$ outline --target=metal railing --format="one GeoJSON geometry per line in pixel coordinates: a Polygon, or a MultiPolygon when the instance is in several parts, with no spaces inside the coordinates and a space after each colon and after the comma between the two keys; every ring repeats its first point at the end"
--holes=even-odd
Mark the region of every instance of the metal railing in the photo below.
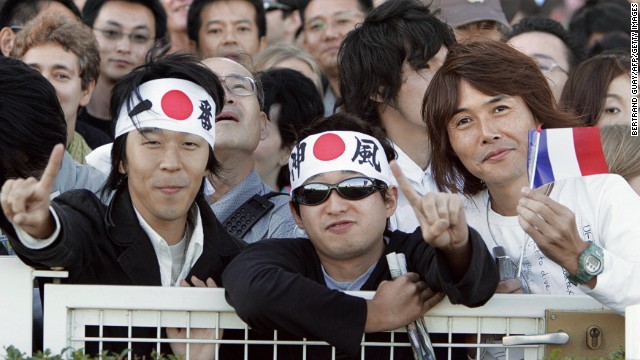
{"type": "MultiPolygon", "coordinates": [[[[84,348],[87,341],[95,342],[121,340],[129,347],[140,341],[150,341],[158,347],[169,342],[191,344],[206,342],[216,344],[216,351],[229,344],[242,345],[246,348],[257,344],[273,345],[274,359],[279,346],[298,345],[304,348],[303,352],[318,347],[331,347],[322,341],[284,340],[276,331],[272,338],[251,339],[248,327],[235,313],[232,307],[225,301],[223,289],[121,286],[71,285],[49,284],[45,286],[44,348],[56,354],[69,347],[76,349],[84,348]],[[223,337],[217,340],[168,340],[160,336],[162,327],[194,328],[235,329],[242,335],[239,339],[223,337]],[[93,325],[101,329],[115,326],[126,327],[128,335],[118,339],[101,338],[102,331],[90,336],[85,329],[93,325]],[[131,330],[137,326],[155,329],[153,338],[142,339],[134,337],[131,330]]],[[[515,335],[544,335],[548,320],[549,309],[556,311],[591,311],[609,313],[608,309],[590,297],[580,296],[512,295],[497,294],[481,308],[469,308],[444,301],[429,311],[425,317],[429,333],[445,334],[434,339],[434,348],[444,348],[451,360],[454,349],[474,347],[481,349],[507,346],[508,351],[524,352],[525,359],[542,359],[545,355],[545,346],[540,344],[514,345],[541,339],[521,338],[515,335]],[[502,344],[486,344],[482,334],[495,334],[508,335],[502,344]],[[464,342],[453,334],[468,334],[464,342]]],[[[15,256],[0,257],[0,349],[12,345],[29,354],[31,350],[33,295],[33,280],[35,276],[54,277],[66,277],[65,271],[36,271],[20,262],[15,256]]],[[[626,358],[640,360],[640,305],[628,307],[626,323],[626,358]]],[[[362,349],[377,346],[409,347],[409,343],[398,340],[404,329],[391,332],[391,342],[375,342],[364,338],[362,349]]],[[[372,292],[352,292],[355,296],[372,297],[372,292]]],[[[551,341],[547,335],[541,342],[551,341]]]]}
{"type": "MultiPolygon", "coordinates": [[[[271,345],[330,346],[325,343],[316,341],[282,341],[277,339],[256,341],[247,337],[249,330],[244,322],[238,318],[233,309],[224,299],[224,289],[112,286],[45,285],[44,345],[55,353],[67,347],[78,349],[84,347],[86,341],[127,341],[128,347],[141,340],[134,337],[106,338],[85,335],[86,325],[95,325],[101,329],[115,326],[127,328],[127,333],[131,335],[133,327],[149,327],[157,329],[153,333],[160,334],[163,327],[194,328],[241,329],[246,338],[238,340],[219,339],[206,341],[216,345],[218,351],[222,344],[271,345]]],[[[447,334],[445,342],[434,342],[434,348],[445,347],[451,359],[453,349],[462,347],[493,348],[506,346],[502,344],[485,344],[478,340],[481,334],[534,335],[545,334],[545,312],[549,308],[556,310],[609,311],[605,307],[590,297],[580,296],[512,295],[496,294],[485,306],[478,308],[469,308],[459,305],[452,305],[446,300],[430,310],[425,318],[429,332],[447,334]],[[464,341],[456,341],[454,334],[472,334],[475,344],[464,341]]],[[[508,351],[524,351],[525,359],[540,359],[544,357],[544,345],[529,344],[510,347],[508,351]]],[[[361,346],[391,346],[391,343],[373,343],[365,340],[361,346]]],[[[149,340],[158,344],[182,341],[157,338],[149,340]]],[[[372,297],[372,292],[353,292],[364,297],[372,297]]],[[[183,341],[191,344],[204,342],[192,339],[183,341]]],[[[409,346],[408,343],[397,343],[392,346],[409,346]]],[[[398,330],[393,333],[401,333],[405,330],[398,330]]],[[[523,340],[511,337],[517,342],[523,340]]]]}

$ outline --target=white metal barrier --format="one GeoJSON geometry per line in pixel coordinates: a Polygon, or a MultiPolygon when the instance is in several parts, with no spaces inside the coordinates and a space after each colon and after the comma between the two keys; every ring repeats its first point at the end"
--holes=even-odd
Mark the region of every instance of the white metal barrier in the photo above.
{"type": "Polygon", "coordinates": [[[26,353],[31,355],[32,343],[33,293],[33,281],[36,276],[43,277],[66,277],[67,273],[63,271],[38,271],[25,265],[15,256],[0,256],[0,353],[7,347],[11,345],[26,353]]]}
{"type": "Polygon", "coordinates": [[[640,360],[640,304],[628,306],[625,311],[625,354],[627,360],[640,360]]]}
{"type": "MultiPolygon", "coordinates": [[[[67,347],[79,349],[84,347],[84,342],[89,340],[98,341],[104,338],[85,336],[85,325],[110,326],[123,326],[129,329],[140,326],[156,328],[159,335],[162,327],[235,329],[247,330],[246,324],[240,320],[225,300],[224,289],[116,286],[45,285],[44,346],[56,353],[67,347]]],[[[542,334],[545,330],[545,310],[550,308],[560,311],[598,311],[609,312],[605,307],[590,297],[574,296],[513,295],[497,294],[484,307],[471,309],[460,305],[452,305],[446,300],[428,312],[425,318],[430,333],[448,333],[446,344],[434,342],[434,347],[449,347],[449,359],[453,348],[470,347],[469,343],[453,341],[452,334],[475,334],[474,338],[479,339],[481,334],[542,334]]],[[[544,355],[544,345],[521,345],[527,359],[542,359],[544,355]]],[[[308,341],[297,342],[273,340],[262,344],[297,344],[309,346],[316,346],[325,343],[308,341]]],[[[250,340],[223,340],[207,341],[218,345],[232,343],[255,344],[250,340]]],[[[480,348],[502,346],[485,344],[479,342],[471,346],[480,348]]],[[[126,336],[120,340],[132,343],[141,340],[126,336]]],[[[191,339],[183,342],[192,344],[203,342],[191,339]]],[[[166,339],[156,339],[157,344],[170,342],[166,339]]],[[[372,296],[370,292],[357,293],[366,297],[372,296]]]]}

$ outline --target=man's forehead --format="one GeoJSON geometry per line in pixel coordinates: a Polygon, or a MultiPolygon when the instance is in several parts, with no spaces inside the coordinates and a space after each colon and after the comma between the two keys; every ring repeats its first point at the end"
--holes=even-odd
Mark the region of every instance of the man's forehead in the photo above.
{"type": "Polygon", "coordinates": [[[304,14],[305,21],[307,21],[315,17],[321,17],[334,16],[341,13],[348,12],[362,12],[358,0],[311,0],[305,9],[304,14]]]}
{"type": "Polygon", "coordinates": [[[231,74],[235,74],[239,75],[246,76],[253,78],[251,72],[242,65],[237,62],[227,58],[218,57],[203,59],[203,63],[212,70],[219,76],[226,76],[231,74]]]}

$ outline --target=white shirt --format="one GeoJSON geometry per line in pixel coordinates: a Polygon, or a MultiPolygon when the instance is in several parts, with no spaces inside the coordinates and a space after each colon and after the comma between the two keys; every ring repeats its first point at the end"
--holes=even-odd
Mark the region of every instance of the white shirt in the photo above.
{"type": "MultiPolygon", "coordinates": [[[[640,302],[640,287],[636,285],[640,275],[640,228],[637,223],[640,218],[640,198],[621,176],[607,174],[567,179],[556,182],[549,197],[570,209],[575,215],[577,231],[583,241],[592,241],[604,250],[604,270],[597,278],[597,285],[592,289],[585,285],[575,286],[568,281],[562,268],[543,254],[531,238],[527,242],[523,264],[522,276],[526,278],[532,293],[566,295],[586,294],[618,312],[624,313],[625,307],[640,302]]],[[[466,204],[465,212],[468,224],[479,232],[490,249],[498,244],[504,247],[507,254],[517,265],[525,235],[518,223],[517,216],[502,216],[490,210],[487,222],[487,194],[486,190],[476,195],[466,204]]]]}
{"type": "MultiPolygon", "coordinates": [[[[437,191],[429,166],[425,171],[419,166],[405,153],[396,145],[392,144],[398,156],[396,162],[409,182],[419,195],[424,195],[429,192],[437,191]]],[[[390,230],[400,230],[404,232],[411,233],[420,225],[413,209],[403,192],[398,187],[398,204],[395,212],[390,218],[390,230]]],[[[396,186],[398,181],[394,179],[396,186]]]]}

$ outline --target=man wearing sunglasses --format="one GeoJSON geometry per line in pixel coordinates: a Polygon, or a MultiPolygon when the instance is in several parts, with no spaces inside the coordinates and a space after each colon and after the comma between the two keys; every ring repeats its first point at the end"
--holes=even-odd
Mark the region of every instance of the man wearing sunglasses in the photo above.
{"type": "MultiPolygon", "coordinates": [[[[292,151],[289,164],[291,181],[291,208],[298,226],[306,231],[309,238],[265,240],[247,247],[227,268],[223,275],[227,299],[242,319],[257,331],[277,330],[296,336],[325,341],[337,348],[336,358],[389,358],[389,348],[365,347],[365,354],[360,354],[363,334],[396,329],[409,323],[424,313],[443,298],[433,294],[444,292],[452,302],[472,306],[481,306],[492,296],[498,281],[497,269],[478,233],[466,225],[462,203],[458,196],[433,192],[421,198],[398,170],[396,175],[414,208],[422,226],[412,234],[388,231],[387,220],[394,213],[399,192],[393,182],[388,160],[393,158],[393,151],[380,132],[361,120],[345,114],[337,114],[312,124],[304,139],[292,151]],[[393,252],[405,254],[410,273],[392,281],[385,255],[393,252]],[[366,290],[377,291],[372,299],[368,300],[343,293],[350,290],[366,290]]],[[[395,347],[394,358],[413,358],[409,347],[395,347]]],[[[313,347],[307,350],[313,353],[331,349],[313,347]]],[[[378,340],[388,334],[371,334],[378,340]]]]}
{"type": "Polygon", "coordinates": [[[261,110],[263,102],[262,86],[254,78],[252,73],[239,63],[227,58],[210,58],[202,62],[217,74],[225,90],[225,101],[223,109],[216,117],[216,158],[220,161],[222,170],[219,175],[209,177],[214,191],[207,197],[216,215],[230,232],[248,243],[252,243],[268,237],[290,237],[294,235],[295,223],[288,207],[288,196],[273,191],[260,177],[256,169],[253,153],[262,139],[266,138],[269,130],[266,114],[261,110]]]}

